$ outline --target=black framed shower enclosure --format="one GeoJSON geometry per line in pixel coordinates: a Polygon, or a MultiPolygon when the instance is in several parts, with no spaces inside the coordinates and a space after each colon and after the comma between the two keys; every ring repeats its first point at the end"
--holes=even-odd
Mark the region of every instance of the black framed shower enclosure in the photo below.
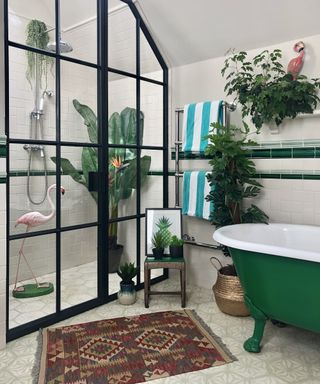
{"type": "MultiPolygon", "coordinates": [[[[134,250],[136,255],[135,263],[140,269],[145,255],[141,254],[143,221],[146,213],[142,212],[141,193],[141,151],[151,151],[156,156],[161,153],[162,159],[160,172],[155,172],[162,180],[162,208],[168,208],[168,69],[164,60],[135,5],[131,0],[121,0],[124,5],[129,8],[135,21],[135,72],[109,66],[110,58],[108,43],[110,31],[108,16],[108,0],[95,0],[97,24],[96,37],[97,61],[84,60],[75,56],[67,56],[60,51],[60,46],[57,42],[55,52],[40,49],[27,45],[23,42],[10,39],[9,22],[10,0],[4,0],[5,31],[4,35],[5,63],[5,130],[7,137],[7,293],[6,311],[7,315],[7,341],[11,340],[116,299],[116,293],[109,290],[109,281],[108,260],[109,254],[107,233],[109,224],[113,222],[122,223],[131,223],[135,228],[134,250]],[[27,138],[15,133],[14,122],[9,118],[12,112],[10,94],[12,89],[11,58],[12,52],[25,53],[30,52],[52,58],[54,65],[55,119],[55,136],[48,139],[27,138]],[[54,307],[51,313],[13,327],[9,323],[11,289],[10,274],[13,256],[11,247],[24,239],[31,244],[40,241],[51,245],[54,253],[55,278],[54,307]],[[55,199],[56,205],[56,217],[47,229],[36,228],[29,232],[14,232],[10,208],[13,203],[17,175],[14,159],[15,154],[25,144],[45,146],[56,158],[55,170],[50,173],[56,187],[55,199]],[[162,141],[160,145],[149,143],[145,145],[140,142],[141,127],[140,119],[136,117],[136,144],[110,144],[108,134],[109,106],[109,76],[132,79],[135,83],[136,116],[140,116],[141,104],[141,88],[146,84],[157,86],[161,89],[163,102],[162,117],[162,141]],[[72,153],[84,148],[90,148],[97,152],[98,166],[96,192],[98,193],[96,219],[83,222],[65,224],[62,214],[63,199],[60,192],[62,174],[61,159],[65,153],[72,153]],[[67,65],[76,65],[83,70],[96,71],[96,102],[98,134],[97,142],[67,140],[62,125],[62,72],[67,65]],[[91,231],[97,237],[96,272],[96,294],[94,298],[66,306],[62,305],[61,299],[62,291],[61,281],[62,277],[63,241],[77,231],[91,231]],[[133,211],[112,220],[109,216],[109,187],[108,176],[109,151],[113,148],[133,149],[136,154],[136,183],[135,198],[133,211]],[[142,37],[146,40],[162,71],[162,80],[154,79],[141,74],[141,41],[142,37]]],[[[61,0],[53,0],[55,41],[60,42],[61,18],[61,0]]],[[[153,279],[154,283],[169,277],[165,270],[162,275],[153,279]]],[[[144,288],[139,273],[136,282],[136,289],[144,288]]],[[[131,247],[130,243],[125,245],[131,247]]]]}

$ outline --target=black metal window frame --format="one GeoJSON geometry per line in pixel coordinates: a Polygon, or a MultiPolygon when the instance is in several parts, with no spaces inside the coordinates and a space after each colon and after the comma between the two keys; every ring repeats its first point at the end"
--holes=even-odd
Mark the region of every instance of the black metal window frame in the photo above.
{"type": "MultiPolygon", "coordinates": [[[[7,178],[6,189],[7,211],[7,265],[6,278],[7,282],[6,303],[6,330],[7,342],[75,315],[109,302],[116,298],[116,294],[109,294],[108,263],[108,248],[106,240],[106,236],[108,225],[113,222],[124,222],[132,220],[136,221],[136,264],[141,269],[141,221],[146,215],[140,212],[141,206],[140,154],[143,149],[161,151],[163,155],[163,208],[168,208],[168,178],[169,174],[168,163],[168,68],[162,56],[140,14],[132,0],[120,0],[128,5],[136,21],[136,74],[114,68],[108,67],[108,0],[97,0],[97,64],[61,55],[59,44],[56,44],[56,53],[46,51],[9,40],[8,0],[4,0],[4,48],[5,70],[5,131],[7,138],[7,155],[6,168],[7,178]],[[56,140],[39,140],[11,138],[9,123],[10,106],[9,97],[9,48],[19,49],[49,56],[55,59],[56,125],[56,140]],[[10,228],[10,152],[10,144],[39,144],[56,146],[56,227],[52,229],[35,231],[29,233],[10,235],[10,228]],[[9,289],[10,245],[11,241],[29,237],[56,234],[56,312],[16,327],[9,329],[9,289]],[[137,118],[137,138],[136,145],[125,145],[109,144],[108,139],[108,73],[114,73],[125,77],[136,79],[136,105],[137,117],[140,113],[141,82],[149,82],[163,87],[163,142],[161,146],[145,145],[140,145],[140,119],[137,118]],[[61,179],[61,150],[63,146],[74,147],[93,147],[98,149],[98,167],[102,182],[99,183],[98,192],[97,221],[83,224],[61,227],[61,197],[60,193],[61,179]],[[68,62],[96,69],[97,73],[98,127],[98,143],[76,142],[62,141],[61,136],[61,62],[68,62]],[[96,227],[98,231],[98,288],[97,297],[86,302],[61,310],[61,232],[96,227]],[[108,214],[108,189],[107,177],[108,173],[108,152],[111,147],[122,148],[131,148],[136,150],[137,156],[136,214],[111,220],[108,214]],[[163,81],[154,80],[141,75],[140,40],[142,32],[163,70],[163,81]]],[[[60,20],[60,0],[55,0],[55,40],[59,42],[60,20]]],[[[168,278],[168,270],[162,276],[152,279],[153,284],[168,278]]],[[[144,285],[141,281],[138,273],[136,289],[143,289],[144,285]]]]}

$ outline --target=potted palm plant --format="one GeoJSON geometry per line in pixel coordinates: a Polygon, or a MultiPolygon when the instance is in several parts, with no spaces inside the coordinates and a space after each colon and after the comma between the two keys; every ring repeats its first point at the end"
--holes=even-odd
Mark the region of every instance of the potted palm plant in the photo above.
{"type": "MultiPolygon", "coordinates": [[[[232,126],[226,127],[216,123],[211,125],[214,128],[209,136],[209,144],[206,150],[206,154],[211,158],[209,163],[212,167],[212,173],[208,175],[208,180],[212,189],[209,195],[206,197],[207,201],[213,202],[214,209],[210,215],[210,220],[217,228],[232,224],[245,223],[267,223],[269,217],[259,208],[255,204],[245,207],[244,202],[251,198],[258,196],[261,190],[262,186],[254,177],[256,172],[254,162],[247,156],[251,153],[248,147],[255,144],[252,140],[247,140],[248,130],[243,131],[239,128],[232,126]]],[[[245,306],[243,296],[243,291],[235,269],[233,265],[223,267],[221,264],[218,270],[218,278],[213,288],[217,304],[221,311],[231,315],[242,316],[248,315],[249,313],[245,306]]],[[[226,247],[224,247],[223,251],[225,255],[230,256],[226,247]]],[[[211,262],[216,258],[212,257],[211,262]]]]}
{"type": "Polygon", "coordinates": [[[118,275],[121,279],[120,286],[120,290],[118,293],[118,300],[120,304],[127,305],[133,304],[136,300],[136,292],[133,279],[138,273],[138,268],[134,266],[134,263],[130,263],[126,262],[120,266],[117,272],[118,275]]]}
{"type": "MultiPolygon", "coordinates": [[[[109,178],[109,219],[113,220],[118,218],[119,202],[130,198],[136,186],[137,165],[136,150],[129,148],[125,148],[109,147],[109,154],[108,164],[109,178]]],[[[111,115],[108,125],[109,132],[109,143],[116,145],[124,145],[137,144],[136,139],[137,114],[135,109],[127,107],[120,114],[116,112],[111,115]]],[[[98,152],[96,148],[90,147],[84,147],[82,151],[81,164],[82,162],[82,170],[77,170],[67,158],[61,158],[61,167],[64,175],[70,175],[77,182],[89,189],[89,172],[98,172],[98,152]]],[[[113,222],[108,225],[109,271],[112,273],[117,272],[122,255],[123,245],[118,244],[118,222],[113,222]]],[[[97,121],[97,117],[90,107],[81,103],[77,100],[73,100],[73,105],[76,110],[82,117],[87,128],[89,139],[94,144],[98,143],[97,121]]],[[[145,182],[150,168],[151,160],[150,156],[145,155],[140,158],[140,179],[141,185],[145,182]]],[[[140,143],[142,146],[144,114],[140,111],[140,143]]],[[[90,191],[91,196],[97,203],[97,192],[90,191]]],[[[56,157],[50,158],[56,163],[56,157]]]]}

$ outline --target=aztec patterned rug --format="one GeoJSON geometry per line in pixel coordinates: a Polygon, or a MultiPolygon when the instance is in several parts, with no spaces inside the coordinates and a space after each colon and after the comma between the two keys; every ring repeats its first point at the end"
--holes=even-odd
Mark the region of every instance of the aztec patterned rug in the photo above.
{"type": "Polygon", "coordinates": [[[209,368],[225,364],[236,360],[221,342],[197,315],[194,310],[183,310],[159,312],[128,317],[123,317],[55,328],[48,328],[42,331],[42,349],[40,366],[35,367],[38,373],[35,383],[43,384],[56,384],[60,383],[75,384],[133,384],[209,368]]]}

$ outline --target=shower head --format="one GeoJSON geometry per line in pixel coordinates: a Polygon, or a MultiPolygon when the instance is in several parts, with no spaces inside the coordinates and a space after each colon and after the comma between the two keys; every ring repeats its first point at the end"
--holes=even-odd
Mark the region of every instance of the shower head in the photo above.
{"type": "MultiPolygon", "coordinates": [[[[73,50],[72,46],[68,43],[60,39],[59,44],[60,49],[60,53],[67,53],[73,51],[73,50]]],[[[54,40],[53,42],[49,42],[47,45],[47,50],[51,52],[56,52],[56,43],[54,40]]]]}

